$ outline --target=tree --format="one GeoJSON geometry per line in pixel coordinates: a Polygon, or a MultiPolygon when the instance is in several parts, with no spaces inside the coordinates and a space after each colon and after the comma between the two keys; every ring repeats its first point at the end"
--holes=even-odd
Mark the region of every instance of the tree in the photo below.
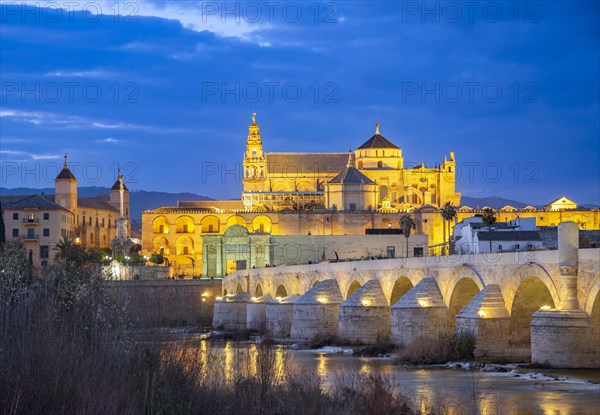
{"type": "Polygon", "coordinates": [[[406,257],[410,256],[409,255],[409,247],[408,240],[410,236],[411,230],[415,228],[416,226],[414,220],[408,214],[404,214],[400,219],[400,226],[406,239],[406,257]]]}
{"type": "Polygon", "coordinates": [[[149,261],[159,265],[165,262],[165,260],[162,254],[158,253],[153,253],[150,258],[149,261]]]}
{"type": "Polygon", "coordinates": [[[490,252],[492,252],[492,247],[491,226],[496,222],[496,218],[494,210],[488,207],[489,208],[484,208],[482,212],[482,218],[484,225],[488,226],[488,230],[490,233],[490,237],[489,242],[490,246],[490,252]]]}
{"type": "Polygon", "coordinates": [[[55,256],[55,260],[59,261],[81,263],[86,261],[87,255],[85,251],[82,247],[75,243],[73,239],[66,235],[64,235],[57,243],[54,249],[57,252],[55,256]]]}
{"type": "MultiPolygon", "coordinates": [[[[441,215],[443,219],[447,224],[448,233],[448,247],[450,247],[450,224],[451,222],[457,215],[456,207],[451,204],[450,202],[446,202],[442,207],[441,211],[441,215]]],[[[450,253],[450,249],[449,252],[447,253],[450,253]]]]}

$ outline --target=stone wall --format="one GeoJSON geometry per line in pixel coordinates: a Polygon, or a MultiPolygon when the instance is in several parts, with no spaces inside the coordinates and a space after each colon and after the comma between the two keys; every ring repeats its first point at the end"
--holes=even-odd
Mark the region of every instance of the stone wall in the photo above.
{"type": "Polygon", "coordinates": [[[107,288],[123,298],[127,302],[130,316],[134,324],[141,327],[156,326],[210,325],[213,315],[213,306],[215,298],[221,294],[222,286],[222,280],[197,280],[187,281],[161,280],[159,281],[112,281],[107,283],[107,288]]]}

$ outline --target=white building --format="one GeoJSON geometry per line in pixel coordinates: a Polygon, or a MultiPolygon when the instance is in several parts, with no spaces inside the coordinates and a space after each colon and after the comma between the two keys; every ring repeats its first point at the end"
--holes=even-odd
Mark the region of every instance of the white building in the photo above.
{"type": "Polygon", "coordinates": [[[517,218],[516,220],[507,222],[496,222],[493,226],[489,227],[484,224],[481,216],[475,216],[465,219],[454,226],[454,236],[455,250],[456,254],[490,252],[490,244],[492,252],[529,250],[542,248],[542,240],[537,230],[535,218],[517,218]]]}

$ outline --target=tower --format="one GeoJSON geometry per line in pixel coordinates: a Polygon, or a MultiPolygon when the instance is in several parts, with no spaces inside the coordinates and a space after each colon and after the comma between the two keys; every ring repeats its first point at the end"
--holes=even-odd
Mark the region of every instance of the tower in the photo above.
{"type": "Polygon", "coordinates": [[[252,114],[252,123],[250,124],[243,164],[243,188],[244,192],[254,192],[267,190],[265,186],[267,174],[266,167],[266,160],[264,156],[259,128],[259,126],[256,121],[256,113],[252,114]]]}
{"type": "Polygon", "coordinates": [[[130,193],[124,181],[124,176],[121,175],[120,168],[118,170],[118,175],[117,179],[113,185],[110,190],[110,197],[109,201],[111,205],[119,211],[121,217],[121,201],[123,205],[123,210],[122,215],[125,219],[127,234],[129,234],[130,228],[130,193]],[[121,180],[122,179],[123,190],[121,193],[121,180]]]}
{"type": "Polygon", "coordinates": [[[67,160],[67,154],[64,155],[64,165],[62,170],[60,171],[55,180],[55,202],[73,213],[75,218],[77,215],[77,180],[68,167],[67,160]]]}

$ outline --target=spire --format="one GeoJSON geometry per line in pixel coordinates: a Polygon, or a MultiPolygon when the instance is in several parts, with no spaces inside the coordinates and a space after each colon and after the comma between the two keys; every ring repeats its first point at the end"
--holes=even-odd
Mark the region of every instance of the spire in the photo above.
{"type": "Polygon", "coordinates": [[[354,154],[350,149],[349,152],[349,158],[347,164],[347,166],[348,168],[355,167],[355,161],[354,154]]]}
{"type": "Polygon", "coordinates": [[[379,126],[380,126],[379,122],[376,122],[376,130],[375,134],[378,135],[380,135],[379,126]]]}
{"type": "Polygon", "coordinates": [[[252,122],[249,127],[248,139],[246,140],[249,142],[260,143],[261,139],[260,135],[259,126],[256,121],[256,114],[255,111],[252,115],[252,122]]]}
{"type": "Polygon", "coordinates": [[[65,153],[64,158],[64,164],[63,168],[67,169],[68,168],[67,161],[67,153],[65,153]]]}

